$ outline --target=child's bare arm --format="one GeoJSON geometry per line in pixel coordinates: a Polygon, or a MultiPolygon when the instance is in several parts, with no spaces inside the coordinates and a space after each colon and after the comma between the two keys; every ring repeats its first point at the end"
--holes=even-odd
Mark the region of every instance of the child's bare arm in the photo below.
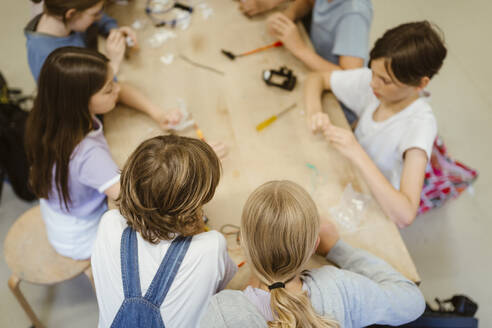
{"type": "Polygon", "coordinates": [[[240,0],[239,8],[243,14],[249,16],[253,16],[264,12],[270,10],[289,0],[240,0]]]}
{"type": "Polygon", "coordinates": [[[314,50],[306,46],[307,47],[299,47],[292,51],[294,55],[312,70],[317,71],[324,71],[343,70],[360,68],[364,66],[364,59],[362,58],[351,56],[340,56],[338,65],[331,62],[318,55],[314,50]]]}
{"type": "Polygon", "coordinates": [[[289,51],[313,71],[328,71],[359,68],[363,66],[364,62],[363,58],[351,56],[340,56],[338,65],[325,59],[319,55],[310,47],[306,43],[302,38],[296,24],[294,22],[286,13],[275,13],[270,16],[267,21],[268,32],[280,40],[289,51]]]}
{"type": "Polygon", "coordinates": [[[104,192],[109,199],[113,201],[119,196],[120,190],[120,183],[118,180],[118,182],[107,188],[104,192]]]}
{"type": "Polygon", "coordinates": [[[407,151],[404,162],[400,185],[400,190],[395,189],[379,170],[369,156],[364,152],[366,158],[357,160],[356,162],[371,190],[374,196],[387,216],[401,228],[410,225],[415,219],[420,201],[420,195],[422,190],[427,162],[427,157],[426,152],[420,149],[414,148],[407,151]]]}
{"type": "Polygon", "coordinates": [[[328,115],[322,111],[322,95],[324,90],[330,90],[330,84],[331,72],[319,72],[315,73],[310,73],[305,81],[304,94],[305,105],[307,117],[307,122],[309,127],[313,133],[324,130],[330,122],[328,115]]]}
{"type": "Polygon", "coordinates": [[[290,20],[295,21],[305,16],[310,13],[314,6],[314,0],[294,0],[283,12],[290,20]]]}
{"type": "Polygon", "coordinates": [[[127,106],[134,108],[147,114],[157,122],[162,129],[168,129],[170,125],[174,125],[178,123],[181,119],[181,114],[178,110],[174,110],[170,112],[164,112],[161,108],[157,106],[153,103],[141,92],[137,89],[130,85],[125,82],[120,83],[121,88],[118,101],[127,106]]]}
{"type": "Polygon", "coordinates": [[[381,172],[376,165],[358,142],[351,131],[330,125],[324,132],[325,136],[330,143],[346,157],[350,159],[360,170],[371,191],[386,215],[400,227],[404,227],[410,225],[416,216],[420,200],[420,194],[422,189],[425,173],[425,168],[427,164],[427,156],[424,150],[413,148],[406,151],[400,186],[400,190],[395,189],[381,172]]]}
{"type": "Polygon", "coordinates": [[[109,34],[106,43],[106,50],[107,56],[110,60],[111,67],[113,68],[113,73],[115,76],[118,72],[122,61],[124,56],[125,46],[125,39],[123,34],[117,29],[113,29],[109,34]]]}

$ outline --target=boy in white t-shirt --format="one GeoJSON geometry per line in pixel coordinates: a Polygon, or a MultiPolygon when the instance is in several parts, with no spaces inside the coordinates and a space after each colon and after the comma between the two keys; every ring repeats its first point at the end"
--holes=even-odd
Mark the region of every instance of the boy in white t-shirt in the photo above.
{"type": "MultiPolygon", "coordinates": [[[[210,297],[224,288],[236,272],[237,267],[228,255],[225,238],[216,231],[204,232],[203,212],[201,207],[212,199],[220,177],[220,163],[212,148],[204,142],[197,139],[169,135],[155,137],[142,143],[129,158],[121,174],[121,192],[117,201],[119,210],[109,211],[102,217],[91,260],[99,308],[99,327],[119,326],[117,321],[129,314],[122,305],[128,293],[128,288],[134,288],[129,293],[145,295],[152,293],[151,282],[161,279],[169,285],[152,283],[160,289],[168,290],[160,304],[152,305],[159,309],[165,327],[198,327],[199,319],[210,297]],[[175,274],[163,274],[160,268],[168,251],[172,253],[172,244],[186,236],[193,236],[175,274]],[[133,247],[127,247],[127,227],[133,237],[133,247]],[[128,265],[129,261],[138,265],[128,265]],[[136,252],[136,259],[132,262],[136,252]]],[[[144,319],[135,324],[143,327],[148,325],[144,319]]]]}
{"type": "Polygon", "coordinates": [[[306,81],[305,98],[310,127],[314,133],[322,132],[330,143],[358,167],[366,180],[374,196],[388,217],[401,227],[410,225],[416,216],[425,175],[426,166],[430,158],[433,143],[437,133],[437,125],[431,107],[422,97],[423,90],[441,67],[447,51],[441,37],[428,21],[403,24],[390,30],[377,40],[370,54],[370,69],[364,68],[346,71],[332,71],[312,74],[306,81]],[[327,114],[322,113],[321,96],[323,90],[331,90],[337,98],[358,115],[359,119],[355,133],[332,125],[327,114]]]}

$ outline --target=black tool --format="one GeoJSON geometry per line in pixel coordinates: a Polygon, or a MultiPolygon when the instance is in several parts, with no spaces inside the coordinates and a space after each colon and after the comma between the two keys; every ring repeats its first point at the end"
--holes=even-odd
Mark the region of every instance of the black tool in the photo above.
{"type": "Polygon", "coordinates": [[[275,86],[289,91],[293,90],[296,84],[297,79],[290,68],[289,70],[286,66],[282,66],[277,70],[272,69],[263,71],[263,79],[267,85],[275,86]]]}

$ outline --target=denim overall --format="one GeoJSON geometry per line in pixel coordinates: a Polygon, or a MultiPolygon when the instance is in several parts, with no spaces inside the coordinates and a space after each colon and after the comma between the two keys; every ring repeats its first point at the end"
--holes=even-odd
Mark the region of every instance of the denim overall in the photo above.
{"type": "Polygon", "coordinates": [[[160,307],[164,300],[177,273],[190,244],[192,237],[186,237],[178,236],[172,242],[159,268],[144,297],[142,297],[138,266],[138,254],[136,233],[131,227],[127,227],[122,234],[121,247],[121,268],[124,294],[125,298],[121,306],[112,323],[111,327],[118,328],[134,328],[139,327],[152,328],[156,327],[165,328],[160,311],[160,307]]]}

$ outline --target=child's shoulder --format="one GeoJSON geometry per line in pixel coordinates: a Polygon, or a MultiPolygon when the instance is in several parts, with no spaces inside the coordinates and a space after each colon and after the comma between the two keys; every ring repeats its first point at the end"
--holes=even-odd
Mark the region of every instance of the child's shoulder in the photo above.
{"type": "Polygon", "coordinates": [[[413,107],[414,107],[409,116],[410,120],[409,125],[428,125],[432,126],[437,125],[436,119],[431,106],[428,101],[424,98],[420,98],[414,102],[413,107]]]}
{"type": "Polygon", "coordinates": [[[306,273],[305,280],[308,284],[322,285],[323,286],[329,285],[335,282],[336,280],[344,278],[344,273],[345,271],[333,265],[325,265],[315,269],[310,270],[306,273]]]}
{"type": "Polygon", "coordinates": [[[193,236],[192,242],[200,252],[207,253],[216,253],[227,250],[227,246],[226,241],[223,235],[217,231],[211,230],[193,236]]]}
{"type": "Polygon", "coordinates": [[[254,304],[249,301],[242,291],[225,289],[211,297],[207,309],[201,319],[201,327],[228,327],[229,323],[233,322],[235,327],[266,327],[266,323],[264,317],[259,313],[254,304]]]}
{"type": "Polygon", "coordinates": [[[113,234],[116,234],[121,237],[122,231],[128,226],[125,218],[121,214],[118,209],[114,209],[106,212],[102,217],[99,226],[99,230],[102,231],[113,234]]]}
{"type": "Polygon", "coordinates": [[[109,148],[103,132],[102,124],[96,117],[94,120],[95,124],[99,124],[97,128],[91,131],[86,135],[84,137],[75,148],[73,154],[79,156],[86,156],[92,152],[98,152],[94,150],[97,149],[104,152],[109,153],[109,148]]]}
{"type": "Polygon", "coordinates": [[[344,70],[336,70],[331,73],[331,78],[337,82],[337,79],[342,79],[346,82],[348,80],[347,84],[353,84],[357,83],[362,84],[369,86],[372,78],[372,70],[366,67],[357,68],[344,70]]]}
{"type": "Polygon", "coordinates": [[[372,9],[372,4],[371,0],[351,0],[347,1],[343,1],[342,5],[344,9],[344,14],[354,14],[371,15],[372,9]]]}

